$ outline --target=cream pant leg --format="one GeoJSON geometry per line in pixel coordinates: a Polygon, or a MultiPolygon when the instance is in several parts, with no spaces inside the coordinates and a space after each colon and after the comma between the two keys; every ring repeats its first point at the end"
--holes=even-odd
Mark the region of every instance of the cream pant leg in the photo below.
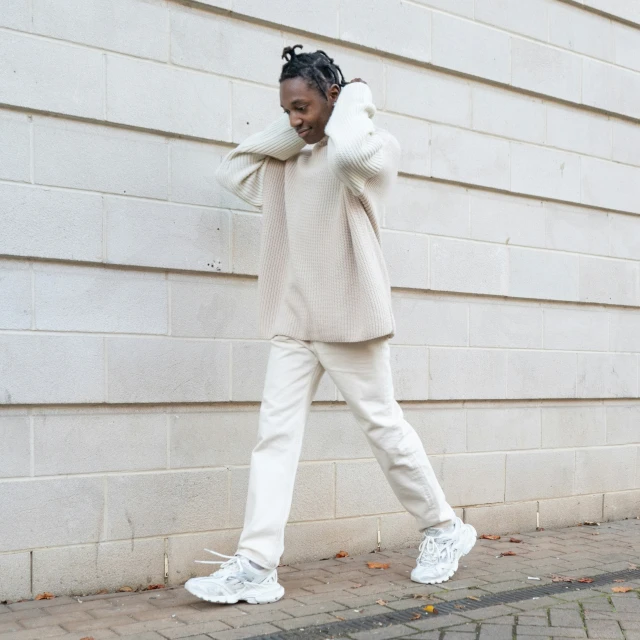
{"type": "Polygon", "coordinates": [[[386,338],[357,343],[329,343],[301,341],[277,336],[272,342],[260,415],[258,442],[252,453],[247,504],[243,531],[238,546],[238,552],[265,567],[276,568],[284,548],[284,529],[289,516],[296,472],[301,449],[304,430],[312,400],[324,371],[328,373],[342,394],[361,427],[389,483],[402,505],[415,517],[420,530],[435,526],[445,526],[456,517],[438,482],[420,439],[414,430],[404,419],[402,410],[394,398],[390,361],[390,346],[386,338]]]}

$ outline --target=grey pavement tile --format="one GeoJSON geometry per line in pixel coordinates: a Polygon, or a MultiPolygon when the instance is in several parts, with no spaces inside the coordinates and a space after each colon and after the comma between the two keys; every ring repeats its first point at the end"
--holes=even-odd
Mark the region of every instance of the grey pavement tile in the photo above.
{"type": "Polygon", "coordinates": [[[517,625],[517,635],[518,639],[522,635],[549,637],[550,636],[566,638],[588,638],[583,628],[570,628],[558,627],[554,628],[548,627],[548,628],[537,626],[529,626],[517,625]]]}
{"type": "Polygon", "coordinates": [[[242,640],[246,638],[250,638],[256,636],[269,634],[279,632],[280,630],[272,625],[267,623],[263,624],[225,631],[212,633],[209,637],[218,640],[242,640]]]}
{"type": "Polygon", "coordinates": [[[483,623],[477,640],[512,640],[513,634],[513,630],[511,626],[490,624],[488,623],[483,623]]]}
{"type": "Polygon", "coordinates": [[[588,636],[591,638],[605,639],[624,640],[624,637],[619,624],[615,621],[593,620],[587,622],[587,626],[588,636]]]}
{"type": "Polygon", "coordinates": [[[382,627],[378,629],[374,629],[350,634],[350,638],[357,640],[389,640],[397,638],[405,638],[416,631],[404,625],[391,625],[393,626],[382,627]]]}

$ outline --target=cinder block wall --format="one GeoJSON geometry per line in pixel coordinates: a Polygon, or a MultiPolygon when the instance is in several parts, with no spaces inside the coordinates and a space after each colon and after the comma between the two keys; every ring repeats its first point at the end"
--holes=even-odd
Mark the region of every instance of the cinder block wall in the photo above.
{"type": "MultiPolygon", "coordinates": [[[[240,528],[268,346],[257,339],[255,311],[259,213],[219,188],[213,174],[224,153],[279,114],[277,84],[282,46],[298,43],[327,50],[350,77],[366,78],[379,106],[377,121],[396,135],[404,146],[399,186],[384,218],[384,249],[390,263],[398,328],[393,353],[397,394],[425,444],[451,503],[483,532],[513,531],[640,515],[640,9],[636,0],[418,0],[323,0],[215,0],[183,3],[173,0],[4,0],[0,16],[0,464],[0,600],[24,598],[45,590],[60,594],[156,583],[178,584],[209,566],[193,564],[206,547],[232,553],[240,528]]],[[[308,427],[283,561],[328,557],[344,547],[352,553],[416,542],[414,526],[391,493],[355,423],[326,379],[308,427]]]]}

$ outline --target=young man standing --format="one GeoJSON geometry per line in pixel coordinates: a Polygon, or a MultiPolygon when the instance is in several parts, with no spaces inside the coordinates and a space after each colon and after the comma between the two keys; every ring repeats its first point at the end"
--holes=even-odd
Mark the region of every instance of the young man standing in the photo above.
{"type": "Polygon", "coordinates": [[[375,109],[369,87],[360,78],[346,83],[340,69],[323,51],[297,54],[298,45],[284,49],[285,62],[280,80],[280,99],[285,113],[264,131],[249,137],[225,158],[216,176],[225,187],[263,211],[263,232],[259,280],[261,332],[272,341],[260,417],[258,442],[252,454],[244,528],[234,557],[213,553],[226,561],[203,561],[222,566],[211,576],[187,580],[186,589],[204,600],[219,603],[262,603],[278,601],[285,593],[277,578],[277,566],[284,548],[284,529],[288,518],[305,423],[318,384],[325,370],[331,377],[359,423],[394,492],[424,534],[412,580],[427,584],[445,582],[457,571],[459,558],[469,552],[477,540],[475,529],[458,518],[444,496],[418,435],[403,417],[403,413],[393,396],[389,340],[395,331],[389,281],[380,244],[379,219],[385,197],[396,178],[400,151],[397,139],[373,125],[375,109]]]}

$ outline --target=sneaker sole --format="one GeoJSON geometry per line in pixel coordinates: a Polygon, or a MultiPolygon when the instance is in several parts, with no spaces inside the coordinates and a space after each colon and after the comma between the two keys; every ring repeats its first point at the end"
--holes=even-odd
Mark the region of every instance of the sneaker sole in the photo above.
{"type": "Polygon", "coordinates": [[[465,525],[465,536],[464,545],[461,550],[461,553],[458,559],[456,559],[452,569],[446,574],[436,579],[424,581],[414,579],[413,574],[411,578],[412,581],[422,584],[439,584],[447,581],[457,572],[459,565],[459,558],[460,558],[468,554],[476,544],[477,536],[477,532],[472,525],[465,525]]]}
{"type": "Polygon", "coordinates": [[[258,595],[246,595],[212,596],[201,590],[193,587],[185,585],[185,589],[194,596],[211,603],[220,604],[235,604],[241,601],[247,602],[249,604],[266,604],[275,602],[281,599],[284,595],[285,591],[283,587],[278,584],[276,589],[275,587],[272,592],[268,592],[258,595]]]}

